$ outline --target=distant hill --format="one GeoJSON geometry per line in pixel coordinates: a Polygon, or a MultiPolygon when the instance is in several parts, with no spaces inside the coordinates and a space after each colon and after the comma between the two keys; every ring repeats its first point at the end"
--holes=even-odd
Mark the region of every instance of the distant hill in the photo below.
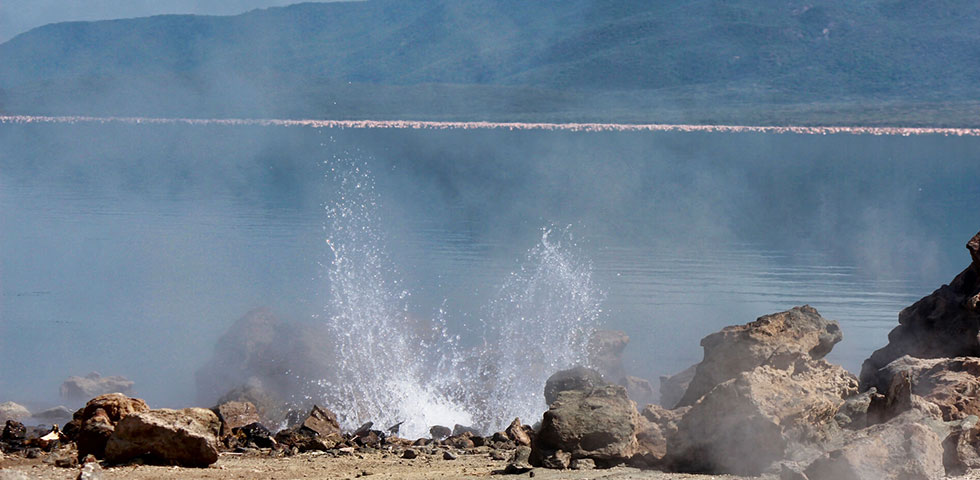
{"type": "Polygon", "coordinates": [[[301,4],[226,17],[171,15],[124,20],[51,24],[22,34],[0,45],[0,112],[17,113],[349,118],[362,117],[641,121],[954,124],[975,123],[980,106],[980,2],[961,0],[865,0],[809,2],[762,0],[695,0],[683,2],[647,2],[624,0],[371,0],[365,2],[301,4]]]}

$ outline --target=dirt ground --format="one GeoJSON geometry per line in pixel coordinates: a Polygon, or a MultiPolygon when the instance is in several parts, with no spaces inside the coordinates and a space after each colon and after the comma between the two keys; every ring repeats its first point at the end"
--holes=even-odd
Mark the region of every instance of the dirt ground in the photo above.
{"type": "MultiPolygon", "coordinates": [[[[336,457],[320,453],[310,453],[289,457],[275,457],[255,454],[243,455],[224,453],[219,461],[208,468],[201,469],[136,465],[107,468],[101,472],[103,479],[351,479],[366,477],[372,479],[501,479],[609,479],[623,480],[630,479],[670,480],[677,479],[719,479],[734,480],[741,477],[678,474],[624,467],[586,471],[537,469],[518,475],[495,474],[494,470],[503,470],[507,462],[493,460],[485,455],[462,455],[454,460],[422,456],[409,460],[383,453],[359,454],[336,457]]],[[[61,468],[47,464],[41,459],[28,460],[22,457],[8,456],[0,462],[0,480],[13,480],[21,478],[49,480],[75,480],[80,468],[61,468]],[[21,472],[27,476],[21,476],[11,472],[21,472]]],[[[762,477],[768,480],[776,477],[762,477]]]]}

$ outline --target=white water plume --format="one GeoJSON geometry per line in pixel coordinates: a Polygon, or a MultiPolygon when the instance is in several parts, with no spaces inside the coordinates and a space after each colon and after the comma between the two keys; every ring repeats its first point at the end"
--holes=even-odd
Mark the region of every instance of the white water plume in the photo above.
{"type": "Polygon", "coordinates": [[[403,421],[399,434],[408,438],[427,436],[430,426],[463,424],[489,432],[504,428],[516,415],[533,424],[546,408],[542,394],[546,377],[560,369],[587,363],[586,338],[598,324],[601,298],[591,280],[591,265],[574,256],[569,232],[544,230],[539,244],[531,249],[518,271],[513,272],[489,306],[482,348],[462,350],[459,338],[448,333],[445,309],[430,319],[417,319],[408,313],[409,292],[398,283],[396,270],[389,263],[377,212],[378,200],[372,176],[363,164],[349,158],[336,158],[328,164],[327,179],[336,184],[334,200],[325,205],[327,217],[326,242],[332,258],[323,265],[330,288],[324,311],[334,337],[335,372],[329,372],[330,381],[320,382],[327,405],[336,412],[344,427],[351,429],[371,420],[379,430],[403,421]]]}

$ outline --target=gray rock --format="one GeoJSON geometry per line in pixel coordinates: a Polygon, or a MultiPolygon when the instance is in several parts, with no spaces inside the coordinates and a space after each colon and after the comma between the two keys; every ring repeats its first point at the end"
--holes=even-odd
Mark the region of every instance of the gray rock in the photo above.
{"type": "Polygon", "coordinates": [[[443,426],[437,425],[431,427],[429,431],[432,439],[435,440],[441,440],[446,438],[452,435],[452,431],[450,428],[443,426]]]}
{"type": "Polygon", "coordinates": [[[862,431],[860,435],[840,449],[834,450],[820,457],[806,468],[805,473],[810,480],[937,480],[944,477],[942,440],[933,430],[921,424],[896,421],[870,427],[862,431]]]}
{"type": "Polygon", "coordinates": [[[215,413],[221,422],[221,437],[231,434],[233,429],[243,427],[247,425],[261,422],[256,407],[250,402],[246,402],[232,401],[223,403],[212,408],[215,413]]]}
{"type": "Polygon", "coordinates": [[[588,391],[606,384],[599,372],[593,369],[577,366],[570,369],[564,370],[557,372],[547,379],[545,386],[544,394],[546,403],[550,405],[558,398],[558,394],[563,391],[574,390],[588,391]]]}
{"type": "Polygon", "coordinates": [[[77,480],[101,480],[104,478],[103,469],[97,462],[90,462],[83,465],[80,470],[77,480]]]}
{"type": "Polygon", "coordinates": [[[0,424],[2,424],[9,420],[18,421],[29,417],[32,415],[27,408],[14,402],[7,402],[0,404],[0,424]]]}
{"type": "Polygon", "coordinates": [[[579,459],[572,459],[570,463],[570,468],[574,470],[592,470],[596,468],[595,461],[591,459],[585,458],[579,459]]]}
{"type": "Polygon", "coordinates": [[[148,462],[191,467],[205,467],[217,461],[218,457],[218,436],[221,425],[220,420],[211,410],[198,408],[190,408],[181,410],[159,409],[130,415],[122,419],[117,425],[106,446],[106,459],[113,463],[124,463],[139,457],[148,462]]]}
{"type": "Polygon", "coordinates": [[[695,364],[680,372],[671,376],[660,376],[660,405],[666,408],[671,409],[675,408],[684,396],[688,388],[696,373],[698,364],[695,364]]]}
{"type": "Polygon", "coordinates": [[[632,400],[638,405],[645,405],[657,403],[659,399],[659,394],[649,380],[633,376],[626,376],[618,383],[626,388],[628,396],[632,400]]]}
{"type": "Polygon", "coordinates": [[[74,413],[66,407],[62,406],[59,406],[48,409],[32,414],[32,417],[38,420],[54,424],[63,424],[71,420],[74,413]]]}

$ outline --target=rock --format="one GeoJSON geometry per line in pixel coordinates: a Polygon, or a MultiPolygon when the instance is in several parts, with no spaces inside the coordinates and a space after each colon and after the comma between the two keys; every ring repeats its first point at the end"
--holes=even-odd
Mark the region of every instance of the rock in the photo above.
{"type": "Polygon", "coordinates": [[[966,357],[927,359],[920,359],[909,356],[903,356],[883,367],[873,375],[875,384],[868,387],[882,393],[884,397],[871,407],[877,422],[883,422],[909,409],[912,394],[937,405],[942,412],[942,418],[947,421],[961,420],[969,416],[980,416],[980,357],[966,357]]]}
{"type": "Polygon", "coordinates": [[[91,462],[83,465],[76,480],[101,480],[104,478],[102,466],[95,462],[91,462]]]}
{"type": "Polygon", "coordinates": [[[842,448],[826,453],[809,465],[804,472],[810,480],[937,480],[944,477],[942,440],[933,430],[919,423],[905,422],[890,422],[867,428],[842,448]]]}
{"type": "Polygon", "coordinates": [[[451,452],[449,451],[444,451],[442,456],[444,460],[456,460],[457,456],[451,452]]]}
{"type": "Polygon", "coordinates": [[[598,371],[585,367],[577,366],[570,369],[557,372],[549,377],[546,382],[544,393],[546,403],[550,405],[556,400],[560,392],[570,390],[581,390],[586,391],[591,390],[606,384],[601,375],[598,371]]]}
{"type": "Polygon", "coordinates": [[[299,425],[305,417],[304,410],[292,410],[287,402],[280,398],[280,395],[267,393],[260,383],[256,379],[253,383],[237,386],[220,397],[217,402],[218,405],[233,402],[241,402],[253,404],[259,417],[259,422],[271,425],[280,425],[284,423],[289,428],[299,425]]]}
{"type": "Polygon", "coordinates": [[[863,364],[860,377],[862,389],[882,383],[882,379],[875,378],[882,368],[905,355],[918,358],[948,358],[972,356],[980,356],[980,260],[980,232],[966,244],[973,262],[949,283],[899,312],[899,325],[888,334],[889,344],[875,352],[863,364]]]}
{"type": "Polygon", "coordinates": [[[620,379],[626,376],[622,360],[622,354],[629,341],[629,337],[623,331],[605,330],[595,330],[591,336],[588,344],[589,362],[603,377],[611,379],[620,379]]]}
{"type": "Polygon", "coordinates": [[[727,327],[702,339],[701,344],[704,349],[704,359],[698,365],[694,376],[684,395],[677,406],[693,405],[698,399],[717,385],[762,365],[778,350],[788,353],[796,352],[805,354],[814,359],[820,359],[832,350],[833,346],[843,338],[838,322],[823,319],[815,309],[809,306],[802,306],[783,312],[763,316],[748,324],[727,327]]]}
{"type": "Polygon", "coordinates": [[[24,473],[16,470],[6,469],[0,469],[0,480],[30,480],[30,478],[24,473]]]}
{"type": "Polygon", "coordinates": [[[276,443],[288,449],[296,448],[297,452],[318,451],[326,451],[335,447],[343,442],[343,438],[338,434],[333,434],[323,437],[308,429],[300,426],[280,431],[275,435],[274,439],[276,443]]]}
{"type": "Polygon", "coordinates": [[[558,393],[558,397],[544,415],[540,429],[533,444],[532,464],[560,450],[569,453],[572,458],[591,458],[606,464],[613,464],[627,460],[635,453],[637,447],[636,432],[639,420],[635,405],[627,396],[624,388],[617,385],[607,385],[588,390],[566,390],[558,393]]]}
{"type": "Polygon", "coordinates": [[[572,459],[570,463],[570,468],[574,470],[592,470],[596,468],[595,461],[591,459],[585,458],[578,459],[572,459]]]}
{"type": "Polygon", "coordinates": [[[533,431],[530,427],[522,425],[519,418],[515,418],[513,422],[509,425],[505,431],[505,436],[519,446],[530,446],[532,442],[531,435],[533,431]]]}
{"type": "Polygon", "coordinates": [[[98,458],[103,458],[106,444],[119,421],[130,414],[145,412],[150,409],[143,400],[136,398],[131,398],[119,393],[111,393],[98,396],[89,401],[83,408],[75,412],[73,419],[70,423],[71,427],[66,427],[66,433],[71,431],[78,449],[78,458],[83,458],[90,453],[98,458]]]}
{"type": "Polygon", "coordinates": [[[32,418],[53,424],[58,424],[62,425],[72,419],[73,412],[64,406],[59,406],[48,409],[32,414],[32,418]]]}
{"type": "Polygon", "coordinates": [[[658,393],[649,380],[631,376],[626,376],[618,383],[626,388],[628,396],[632,400],[638,405],[646,405],[658,402],[658,393]]]}
{"type": "MultiPolygon", "coordinates": [[[[277,425],[283,420],[290,395],[305,392],[310,381],[319,380],[336,383],[334,359],[341,358],[332,351],[332,343],[323,339],[332,338],[327,325],[319,323],[290,322],[279,319],[269,309],[259,308],[251,311],[232,324],[216,343],[213,356],[196,373],[198,404],[213,405],[232,400],[252,402],[258,409],[262,422],[268,425],[277,425]],[[265,399],[239,396],[235,398],[221,397],[228,392],[244,387],[260,393],[265,399]]],[[[310,406],[303,406],[304,412],[310,406]]]]}
{"type": "Polygon", "coordinates": [[[366,430],[358,433],[353,439],[356,445],[363,447],[380,448],[385,442],[385,437],[383,432],[376,430],[366,430]]]}
{"type": "Polygon", "coordinates": [[[664,407],[671,409],[675,408],[684,396],[697,370],[698,363],[672,376],[660,376],[660,404],[664,407]]]}
{"type": "Polygon", "coordinates": [[[464,432],[463,434],[449,437],[441,442],[442,444],[454,447],[460,449],[470,449],[476,447],[475,443],[473,440],[473,435],[468,432],[464,432]]]}
{"type": "Polygon", "coordinates": [[[413,449],[409,448],[404,451],[402,455],[402,458],[407,459],[415,459],[418,455],[418,453],[413,449]]]}
{"type": "Polygon", "coordinates": [[[4,428],[0,434],[0,440],[7,442],[23,442],[27,436],[27,430],[25,426],[19,422],[12,420],[7,420],[5,423],[4,428]]]}
{"type": "Polygon", "coordinates": [[[972,470],[980,469],[980,428],[978,428],[978,417],[970,416],[955,425],[950,434],[943,441],[943,462],[947,475],[962,475],[972,470]]]}
{"type": "Polygon", "coordinates": [[[335,414],[329,410],[315,405],[306,419],[302,422],[302,427],[306,428],[316,433],[321,436],[328,436],[332,434],[340,434],[341,430],[335,414]]]}
{"type": "Polygon", "coordinates": [[[467,433],[471,434],[473,436],[479,436],[480,432],[473,427],[465,426],[458,424],[453,427],[452,436],[458,436],[467,433]]]}
{"type": "Polygon", "coordinates": [[[26,418],[31,417],[31,414],[27,408],[14,402],[6,402],[1,404],[0,405],[0,423],[3,423],[9,420],[17,421],[26,418]]]}
{"type": "Polygon", "coordinates": [[[811,456],[819,452],[813,449],[831,447],[839,440],[840,429],[833,420],[845,398],[857,393],[857,379],[844,369],[821,360],[813,360],[807,354],[798,352],[775,354],[769,364],[741,373],[717,386],[705,395],[686,412],[678,423],[676,433],[668,436],[665,462],[678,471],[706,473],[730,473],[744,475],[759,475],[774,462],[785,459],[795,460],[794,455],[811,456]]]}
{"type": "Polygon", "coordinates": [[[541,466],[545,468],[565,470],[569,468],[571,460],[571,455],[565,451],[558,450],[548,456],[541,459],[541,466]]]}
{"type": "Polygon", "coordinates": [[[504,469],[504,473],[509,474],[520,474],[528,472],[533,468],[530,464],[530,457],[532,453],[531,447],[523,446],[519,446],[515,451],[508,464],[504,469]]]}
{"type": "Polygon", "coordinates": [[[133,382],[121,376],[116,376],[102,377],[98,372],[93,372],[83,377],[75,376],[70,377],[62,383],[60,390],[60,394],[63,399],[76,405],[89,399],[102,395],[112,393],[119,393],[125,395],[132,395],[133,382]]]}
{"type": "Polygon", "coordinates": [[[277,444],[270,431],[260,423],[256,422],[240,427],[232,428],[232,435],[239,439],[240,444],[257,448],[274,448],[277,444]]]}
{"type": "Polygon", "coordinates": [[[630,463],[648,467],[652,467],[660,465],[666,453],[668,435],[676,433],[677,429],[677,422],[690,407],[672,411],[656,405],[651,404],[643,409],[640,416],[636,435],[638,444],[637,451],[630,463]]]}
{"type": "Polygon", "coordinates": [[[182,410],[160,409],[132,414],[120,420],[106,446],[105,452],[107,460],[113,463],[124,463],[140,457],[146,462],[189,467],[206,467],[218,460],[218,436],[221,426],[220,420],[211,410],[199,408],[188,408],[182,410]]]}
{"type": "Polygon", "coordinates": [[[223,403],[212,408],[212,410],[218,417],[221,422],[221,437],[231,434],[232,430],[247,425],[260,422],[260,418],[256,408],[251,402],[232,401],[223,403]]]}
{"type": "Polygon", "coordinates": [[[441,440],[446,438],[452,435],[452,430],[444,426],[437,425],[431,427],[429,431],[432,439],[435,440],[441,440]]]}

